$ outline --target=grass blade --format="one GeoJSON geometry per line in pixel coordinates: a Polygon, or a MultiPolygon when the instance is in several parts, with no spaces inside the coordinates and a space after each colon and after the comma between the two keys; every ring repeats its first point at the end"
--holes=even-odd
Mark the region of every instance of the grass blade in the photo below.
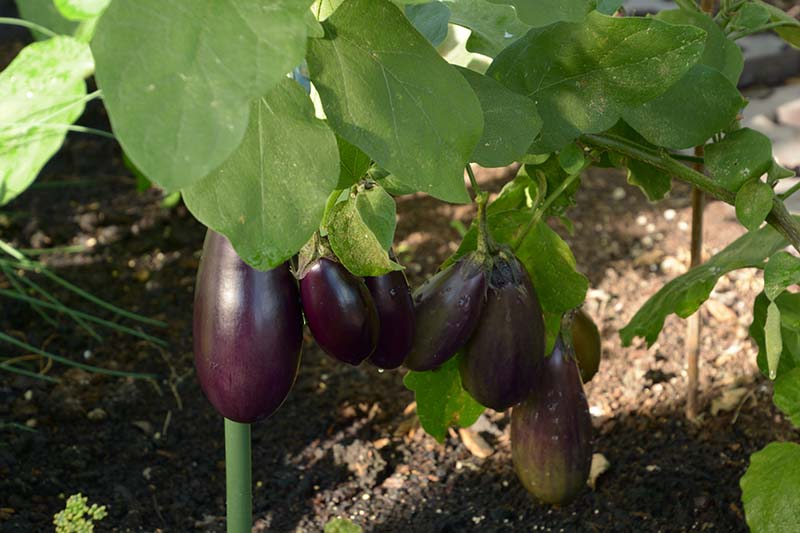
{"type": "Polygon", "coordinates": [[[154,379],[158,376],[151,374],[135,373],[108,369],[74,361],[62,356],[56,355],[19,340],[0,331],[0,340],[4,341],[15,346],[66,365],[96,373],[120,377],[130,377],[148,379],[154,379]]]}

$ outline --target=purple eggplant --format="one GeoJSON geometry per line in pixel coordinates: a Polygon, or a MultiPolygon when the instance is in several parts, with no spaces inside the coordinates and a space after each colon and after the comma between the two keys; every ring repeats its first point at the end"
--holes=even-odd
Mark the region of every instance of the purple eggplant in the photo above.
{"type": "Polygon", "coordinates": [[[300,281],[300,288],[302,305],[310,331],[318,344],[326,353],[339,360],[356,366],[373,353],[378,343],[379,327],[379,318],[372,298],[363,280],[353,275],[340,263],[324,257],[317,260],[305,270],[305,274],[300,281]]]}
{"type": "Polygon", "coordinates": [[[598,328],[586,312],[579,308],[574,316],[571,329],[574,348],[583,383],[589,382],[598,371],[602,353],[601,340],[598,328]]]}
{"type": "Polygon", "coordinates": [[[437,273],[418,289],[415,294],[415,310],[417,327],[411,351],[404,364],[408,368],[415,371],[427,371],[438,367],[451,358],[472,334],[478,322],[484,302],[486,287],[486,273],[483,263],[471,252],[451,266],[437,273]]]}
{"type": "Polygon", "coordinates": [[[364,278],[373,300],[379,317],[380,331],[377,348],[370,358],[370,362],[382,369],[393,369],[400,366],[410,351],[414,336],[415,324],[414,304],[409,287],[404,274],[400,271],[393,271],[381,276],[364,278]]]}
{"type": "Polygon", "coordinates": [[[225,417],[236,422],[251,423],[267,417],[277,410],[288,395],[297,375],[302,345],[302,319],[297,284],[286,263],[268,271],[255,270],[240,259],[226,237],[208,229],[197,277],[194,306],[193,327],[194,360],[198,379],[203,391],[216,410],[225,417]]]}
{"type": "Polygon", "coordinates": [[[531,390],[534,375],[545,351],[545,334],[542,310],[535,290],[525,269],[514,256],[496,256],[490,275],[486,301],[477,326],[464,348],[459,367],[463,387],[481,404],[499,411],[507,409],[524,400],[531,390]]]}
{"type": "Polygon", "coordinates": [[[527,400],[513,409],[511,427],[511,443],[513,463],[519,479],[528,491],[542,501],[553,504],[563,504],[573,500],[584,487],[589,473],[592,455],[591,434],[591,419],[579,372],[572,349],[559,338],[551,355],[543,359],[534,377],[534,389],[527,400]]]}

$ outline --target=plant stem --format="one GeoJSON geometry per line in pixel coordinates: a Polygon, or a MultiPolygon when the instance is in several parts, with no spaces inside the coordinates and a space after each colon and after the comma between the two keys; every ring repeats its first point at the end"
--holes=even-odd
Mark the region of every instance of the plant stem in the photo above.
{"type": "Polygon", "coordinates": [[[226,418],[224,422],[225,438],[226,494],[227,518],[227,533],[250,533],[252,526],[252,499],[251,436],[250,425],[235,422],[226,418]]]}
{"type": "MultiPolygon", "coordinates": [[[[720,200],[732,205],[735,201],[735,194],[718,184],[710,178],[680,163],[664,152],[651,149],[617,136],[604,134],[588,134],[581,137],[586,144],[617,152],[649,164],[661,170],[693,185],[720,200]]],[[[791,216],[780,198],[776,196],[773,202],[773,208],[766,220],[795,248],[800,252],[800,227],[795,219],[791,216]]]]}
{"type": "MultiPolygon", "coordinates": [[[[687,340],[686,344],[687,354],[687,398],[685,413],[688,420],[692,421],[696,420],[698,414],[699,362],[701,334],[701,315],[699,310],[687,318],[687,340]]],[[[692,216],[690,254],[690,269],[702,264],[704,194],[699,188],[692,187],[692,216]]],[[[704,146],[697,146],[694,153],[698,156],[702,156],[704,152],[704,146]]],[[[695,163],[694,168],[697,172],[702,172],[704,166],[700,163],[695,163]]]]}
{"type": "Polygon", "coordinates": [[[771,23],[755,28],[748,29],[735,34],[729,35],[728,38],[734,41],[750,35],[756,33],[785,26],[794,26],[796,25],[787,21],[780,21],[771,23]]]}
{"type": "Polygon", "coordinates": [[[783,193],[779,195],[780,200],[785,200],[792,196],[793,194],[799,190],[800,190],[800,181],[798,181],[798,182],[783,193]]]}
{"type": "Polygon", "coordinates": [[[468,163],[465,168],[469,177],[470,181],[473,191],[477,196],[481,191],[480,187],[478,185],[472,169],[470,164],[468,163]]]}
{"type": "Polygon", "coordinates": [[[477,234],[476,248],[481,255],[485,256],[494,251],[495,246],[492,240],[488,229],[486,209],[488,198],[488,194],[484,192],[476,194],[475,202],[477,206],[478,236],[477,234]]]}
{"type": "Polygon", "coordinates": [[[58,35],[55,32],[45,27],[27,20],[15,18],[5,17],[0,17],[0,24],[4,24],[18,26],[37,31],[46,35],[49,37],[54,37],[58,35]]]}
{"type": "MultiPolygon", "coordinates": [[[[517,250],[533,227],[539,222],[546,211],[549,207],[575,180],[579,178],[583,169],[574,174],[567,177],[546,199],[534,212],[531,218],[521,233],[513,243],[512,248],[515,252],[517,250]]],[[[584,168],[590,163],[586,162],[584,168]]]]}

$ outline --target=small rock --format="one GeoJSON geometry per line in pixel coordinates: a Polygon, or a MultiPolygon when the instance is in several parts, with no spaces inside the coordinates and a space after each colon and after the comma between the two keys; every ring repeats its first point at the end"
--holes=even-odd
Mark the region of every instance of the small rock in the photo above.
{"type": "Polygon", "coordinates": [[[719,322],[735,322],[737,319],[737,314],[725,304],[720,301],[713,299],[706,300],[706,307],[711,315],[719,322]]]}
{"type": "Polygon", "coordinates": [[[673,209],[669,209],[665,210],[663,215],[664,217],[667,221],[671,221],[675,219],[677,214],[675,210],[673,209]]]}
{"type": "Polygon", "coordinates": [[[612,194],[612,198],[617,201],[624,199],[626,196],[626,192],[623,188],[619,187],[617,187],[613,190],[612,194]]]}
{"type": "Polygon", "coordinates": [[[25,425],[30,428],[36,428],[38,424],[38,422],[35,418],[31,418],[27,420],[26,419],[25,425]]]}
{"type": "Polygon", "coordinates": [[[87,414],[87,418],[92,421],[101,421],[107,418],[107,412],[101,408],[97,408],[93,409],[87,414]]]}
{"type": "Polygon", "coordinates": [[[481,458],[486,458],[490,456],[494,453],[494,449],[477,433],[474,432],[467,428],[460,428],[458,432],[466,448],[475,456],[481,458]]]}
{"type": "Polygon", "coordinates": [[[376,440],[372,443],[374,447],[378,450],[379,450],[385,447],[390,444],[390,439],[386,438],[381,438],[376,440]]]}
{"type": "Polygon", "coordinates": [[[594,453],[592,457],[589,477],[587,481],[588,486],[593,490],[595,489],[597,479],[610,468],[610,463],[604,455],[599,453],[594,453]]]}
{"type": "Polygon", "coordinates": [[[683,262],[682,262],[673,256],[667,256],[661,261],[660,268],[663,273],[670,275],[679,275],[685,273],[687,269],[683,262]]]}
{"type": "Polygon", "coordinates": [[[721,395],[712,400],[710,410],[712,415],[715,416],[721,412],[731,411],[737,407],[748,392],[747,387],[735,387],[723,391],[721,395]]]}
{"type": "Polygon", "coordinates": [[[139,429],[148,436],[151,435],[154,431],[153,425],[149,422],[145,420],[132,421],[132,425],[139,429]]]}

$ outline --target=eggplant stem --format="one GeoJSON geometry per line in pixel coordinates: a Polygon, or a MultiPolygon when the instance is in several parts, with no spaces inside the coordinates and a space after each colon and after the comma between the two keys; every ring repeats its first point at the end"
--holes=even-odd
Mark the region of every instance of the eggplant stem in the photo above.
{"type": "Polygon", "coordinates": [[[470,180],[471,185],[476,196],[476,201],[478,196],[481,192],[481,190],[477,183],[477,181],[474,174],[470,164],[468,163],[465,167],[470,180]]]}
{"type": "Polygon", "coordinates": [[[225,434],[226,499],[227,533],[239,533],[250,532],[252,528],[252,479],[251,456],[251,429],[249,424],[238,423],[225,418],[224,424],[225,434]]]}

